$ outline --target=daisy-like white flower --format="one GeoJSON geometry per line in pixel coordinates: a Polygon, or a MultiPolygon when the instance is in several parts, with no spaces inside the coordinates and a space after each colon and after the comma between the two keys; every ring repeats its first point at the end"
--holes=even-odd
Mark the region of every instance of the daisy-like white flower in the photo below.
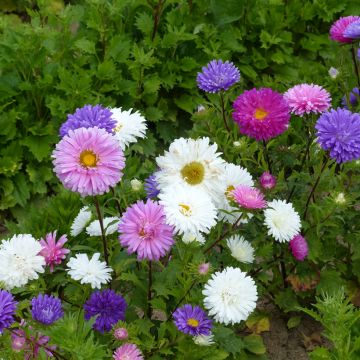
{"type": "Polygon", "coordinates": [[[132,113],[132,109],[126,111],[119,108],[113,108],[109,110],[111,110],[112,114],[112,118],[116,120],[116,125],[114,129],[115,138],[118,140],[120,145],[123,151],[131,143],[137,142],[137,138],[144,138],[147,128],[146,121],[144,117],[137,111],[132,113]]]}
{"type": "Polygon", "coordinates": [[[184,234],[188,233],[193,234],[198,234],[199,232],[208,233],[212,227],[216,225],[216,210],[215,206],[208,195],[202,191],[194,188],[186,188],[179,186],[175,187],[167,188],[165,192],[159,195],[161,205],[163,205],[167,223],[174,227],[175,231],[180,234],[184,234]]]}
{"type": "Polygon", "coordinates": [[[231,237],[227,240],[227,245],[231,251],[231,255],[237,260],[244,263],[252,263],[254,260],[254,250],[252,246],[249,242],[245,240],[243,236],[236,235],[231,237]]]}
{"type": "Polygon", "coordinates": [[[75,219],[74,220],[71,226],[70,234],[75,237],[76,236],[81,233],[86,226],[90,221],[92,216],[92,214],[88,206],[84,206],[79,212],[75,219]]]}
{"type": "Polygon", "coordinates": [[[265,224],[268,229],[268,234],[274,237],[276,241],[283,242],[287,242],[291,240],[294,236],[298,234],[301,228],[301,222],[299,214],[295,211],[292,204],[288,203],[284,200],[274,200],[268,203],[268,208],[264,212],[265,220],[265,224]]]}
{"type": "Polygon", "coordinates": [[[185,232],[182,237],[182,241],[187,244],[194,242],[199,242],[202,246],[205,242],[206,241],[204,237],[200,232],[196,233],[185,232]]]}
{"type": "MultiPolygon", "coordinates": [[[[103,224],[105,231],[105,235],[110,235],[116,232],[117,232],[118,226],[120,221],[118,217],[104,217],[103,220],[103,224]]],[[[101,236],[101,229],[99,220],[94,220],[88,225],[86,229],[86,233],[90,236],[101,236]]]]}
{"type": "Polygon", "coordinates": [[[254,280],[244,272],[242,272],[239,268],[227,267],[223,271],[214,273],[210,280],[206,283],[203,291],[205,308],[209,310],[209,315],[214,316],[215,320],[226,325],[238,323],[247,318],[256,307],[256,302],[258,297],[257,290],[254,280]]]}
{"type": "Polygon", "coordinates": [[[38,279],[38,273],[43,273],[46,262],[44,257],[39,254],[42,249],[40,242],[38,241],[29,234],[20,234],[18,235],[14,235],[11,239],[3,241],[0,246],[0,282],[3,282],[6,288],[10,289],[26,285],[31,280],[38,279]]]}
{"type": "Polygon", "coordinates": [[[221,176],[224,172],[224,162],[220,157],[220,153],[218,153],[216,144],[210,145],[210,138],[200,138],[196,140],[191,139],[179,138],[174,141],[164,155],[156,158],[156,162],[160,169],[155,175],[158,187],[162,193],[166,187],[178,184],[189,189],[204,190],[215,202],[223,194],[224,190],[223,182],[221,176]]]}
{"type": "Polygon", "coordinates": [[[209,346],[213,344],[214,344],[214,335],[212,334],[208,335],[202,335],[194,336],[193,339],[194,343],[200,346],[209,346]]]}
{"type": "Polygon", "coordinates": [[[68,264],[69,270],[67,270],[72,279],[79,281],[79,279],[82,285],[86,283],[91,284],[91,288],[101,288],[101,285],[107,283],[111,278],[110,273],[112,269],[106,266],[106,263],[99,260],[100,256],[100,253],[95,253],[90,260],[86,254],[77,254],[69,260],[68,264]]]}

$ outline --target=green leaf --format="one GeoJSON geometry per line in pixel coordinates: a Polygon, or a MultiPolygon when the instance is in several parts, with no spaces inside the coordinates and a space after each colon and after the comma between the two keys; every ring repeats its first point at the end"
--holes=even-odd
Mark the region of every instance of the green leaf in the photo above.
{"type": "Polygon", "coordinates": [[[30,151],[38,161],[42,161],[42,160],[50,155],[51,145],[52,141],[53,143],[54,136],[28,136],[21,140],[21,144],[24,145],[29,148],[30,151]]]}
{"type": "Polygon", "coordinates": [[[299,316],[294,316],[292,317],[288,320],[287,325],[288,329],[291,329],[296,327],[300,325],[301,319],[301,317],[299,316]]]}
{"type": "Polygon", "coordinates": [[[244,346],[247,350],[255,354],[261,355],[266,353],[266,349],[261,336],[259,335],[252,334],[243,338],[244,346]]]}
{"type": "Polygon", "coordinates": [[[25,206],[25,205],[27,201],[30,197],[30,193],[27,185],[25,176],[21,173],[17,173],[13,179],[14,184],[14,188],[13,195],[18,204],[22,205],[20,206],[25,206]]]}
{"type": "Polygon", "coordinates": [[[153,30],[154,22],[153,17],[148,14],[149,13],[141,12],[137,17],[135,21],[135,25],[139,31],[140,30],[145,36],[146,34],[149,38],[151,35],[153,30]]]}
{"type": "Polygon", "coordinates": [[[93,54],[95,54],[96,50],[95,49],[95,43],[85,38],[80,38],[82,39],[77,40],[74,45],[76,48],[86,53],[93,54]]]}

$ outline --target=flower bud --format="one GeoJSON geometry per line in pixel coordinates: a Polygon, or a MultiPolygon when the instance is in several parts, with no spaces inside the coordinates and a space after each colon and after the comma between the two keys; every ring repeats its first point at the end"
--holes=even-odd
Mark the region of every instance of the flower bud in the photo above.
{"type": "Polygon", "coordinates": [[[294,257],[299,261],[303,261],[308,254],[308,245],[306,239],[299,234],[298,234],[291,240],[289,244],[289,248],[290,248],[294,257]]]}
{"type": "Polygon", "coordinates": [[[339,72],[336,68],[332,67],[331,67],[328,72],[330,76],[332,79],[336,79],[339,74],[339,72]]]}
{"type": "Polygon", "coordinates": [[[203,263],[198,266],[198,273],[201,275],[206,275],[209,271],[210,267],[210,263],[203,263]]]}
{"type": "Polygon", "coordinates": [[[130,181],[131,186],[133,191],[135,191],[136,192],[141,190],[142,186],[142,182],[137,179],[134,179],[130,181]]]}
{"type": "Polygon", "coordinates": [[[118,328],[116,329],[115,329],[114,333],[114,337],[118,340],[124,340],[128,338],[128,331],[124,328],[118,328]]]}
{"type": "Polygon", "coordinates": [[[276,185],[276,177],[272,175],[268,172],[267,171],[263,173],[259,179],[260,185],[265,189],[269,190],[275,187],[276,185]]]}

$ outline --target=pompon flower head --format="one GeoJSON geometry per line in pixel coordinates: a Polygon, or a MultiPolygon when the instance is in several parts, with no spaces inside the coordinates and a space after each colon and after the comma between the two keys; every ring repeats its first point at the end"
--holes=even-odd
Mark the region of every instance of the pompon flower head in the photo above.
{"type": "Polygon", "coordinates": [[[112,113],[110,110],[99,105],[91,106],[93,105],[86,105],[81,108],[77,108],[74,114],[69,114],[66,122],[61,125],[60,132],[60,136],[63,137],[68,134],[70,130],[74,130],[80,128],[89,128],[96,127],[101,128],[109,133],[113,133],[113,129],[116,125],[116,121],[112,117],[112,113]]]}
{"type": "Polygon", "coordinates": [[[66,234],[61,236],[57,242],[56,239],[56,230],[55,232],[46,234],[45,239],[40,239],[40,243],[42,247],[40,254],[45,258],[46,263],[50,268],[50,272],[53,272],[54,265],[59,265],[64,260],[66,256],[70,251],[70,250],[63,247],[68,240],[66,234]]]}
{"type": "Polygon", "coordinates": [[[259,189],[245,185],[238,185],[231,193],[232,197],[233,195],[234,202],[238,204],[242,208],[248,210],[252,210],[261,209],[266,206],[266,202],[263,195],[259,189]]]}
{"type": "Polygon", "coordinates": [[[96,317],[95,323],[93,324],[93,328],[98,331],[102,333],[109,332],[116,323],[121,320],[125,320],[125,313],[127,306],[127,304],[124,298],[110,289],[104,289],[106,290],[93,292],[90,297],[84,305],[84,312],[85,320],[89,321],[91,317],[96,317]]]}
{"type": "Polygon", "coordinates": [[[226,325],[238,323],[247,318],[256,307],[256,302],[258,297],[257,290],[254,280],[244,272],[242,272],[239,268],[227,267],[223,271],[214,273],[211,278],[206,284],[202,292],[204,296],[204,302],[205,308],[209,310],[209,315],[214,316],[215,320],[226,325]]]}
{"type": "Polygon", "coordinates": [[[187,189],[203,190],[216,202],[224,191],[224,188],[221,176],[224,172],[224,161],[220,156],[221,154],[217,152],[217,144],[210,144],[210,139],[206,137],[197,139],[197,140],[181,138],[175,140],[170,146],[163,156],[156,157],[156,161],[160,171],[155,172],[155,177],[159,188],[162,193],[167,186],[171,187],[177,184],[187,189]]]}
{"type": "Polygon", "coordinates": [[[254,260],[254,250],[252,246],[249,242],[245,240],[243,236],[235,235],[234,235],[227,240],[227,245],[229,248],[233,257],[240,262],[247,263],[252,263],[254,260]]]}
{"type": "Polygon", "coordinates": [[[143,360],[144,358],[141,352],[135,344],[127,343],[117,348],[113,355],[113,359],[116,360],[143,360]]]}
{"type": "Polygon", "coordinates": [[[352,90],[349,94],[349,104],[348,104],[348,100],[345,94],[344,96],[343,96],[341,104],[342,104],[343,108],[348,109],[348,105],[350,105],[351,107],[355,107],[358,105],[360,97],[360,92],[359,88],[356,87],[352,89],[352,90]]]}
{"type": "Polygon", "coordinates": [[[268,208],[264,210],[265,224],[268,229],[268,234],[274,237],[276,241],[283,242],[287,242],[291,240],[294,236],[298,234],[301,228],[301,222],[299,214],[295,211],[292,204],[288,203],[284,200],[274,200],[268,203],[268,208]]]}
{"type": "Polygon", "coordinates": [[[145,191],[148,199],[152,199],[157,197],[159,195],[160,191],[158,188],[158,185],[156,180],[155,173],[154,173],[149,176],[149,177],[145,179],[144,186],[145,191]]]}
{"type": "Polygon", "coordinates": [[[129,335],[127,329],[123,327],[119,327],[121,328],[116,328],[114,331],[114,337],[118,340],[123,340],[127,339],[129,335]]]}
{"type": "Polygon", "coordinates": [[[270,173],[266,171],[260,176],[259,181],[259,182],[262,188],[266,190],[270,190],[276,186],[276,177],[270,174],[270,173]]]}
{"type": "Polygon", "coordinates": [[[197,84],[200,89],[207,92],[211,93],[215,93],[219,92],[223,90],[227,90],[234,84],[240,81],[240,73],[233,63],[228,61],[223,62],[222,60],[212,60],[207,66],[202,68],[202,72],[198,73],[197,78],[197,84]]]}
{"type": "Polygon", "coordinates": [[[208,335],[200,335],[193,337],[193,340],[196,345],[203,346],[209,346],[213,344],[214,344],[214,335],[212,334],[208,335]]]}
{"type": "Polygon", "coordinates": [[[301,85],[296,85],[288,90],[284,95],[284,97],[290,107],[292,113],[302,117],[306,114],[312,113],[316,113],[320,114],[329,109],[331,105],[331,96],[325,89],[318,85],[312,84],[299,84],[301,85]]]}
{"type": "Polygon", "coordinates": [[[344,34],[343,34],[345,38],[348,38],[353,40],[358,39],[360,38],[360,16],[358,20],[349,24],[345,29],[344,34]]]}
{"type": "Polygon", "coordinates": [[[344,34],[345,31],[350,24],[358,21],[360,18],[359,16],[349,16],[345,17],[341,17],[331,26],[330,31],[330,38],[335,41],[342,43],[350,43],[354,40],[353,39],[345,37],[344,34]]]}
{"type": "Polygon", "coordinates": [[[92,288],[101,288],[101,285],[107,283],[111,278],[110,273],[112,269],[106,266],[106,263],[99,260],[100,256],[100,253],[95,253],[90,260],[86,254],[77,254],[69,260],[68,265],[67,263],[69,269],[67,270],[72,279],[78,281],[80,280],[81,284],[90,284],[92,288]]]}
{"type": "MultiPolygon", "coordinates": [[[[103,220],[103,224],[105,231],[105,235],[110,235],[116,232],[117,232],[119,224],[119,218],[117,217],[104,217],[103,220]]],[[[94,220],[88,225],[86,229],[86,233],[90,236],[101,236],[102,234],[99,220],[94,220]]]]}
{"type": "Polygon", "coordinates": [[[52,155],[55,173],[66,189],[80,193],[82,196],[103,194],[118,183],[122,176],[122,170],[125,165],[123,153],[113,135],[106,132],[106,130],[95,127],[93,128],[81,128],[74,130],[70,130],[68,134],[58,143],[52,155]]]}
{"type": "Polygon", "coordinates": [[[290,109],[287,103],[281,94],[269,88],[261,88],[260,90],[254,89],[246,91],[239,96],[235,101],[233,105],[234,111],[232,115],[234,120],[239,126],[240,133],[248,136],[258,141],[263,140],[268,140],[282,134],[288,127],[290,116],[290,109]]]}
{"type": "Polygon", "coordinates": [[[38,273],[44,273],[45,258],[39,254],[42,249],[40,242],[35,239],[29,234],[20,234],[18,235],[14,235],[10,240],[3,240],[0,246],[0,282],[3,282],[6,288],[10,289],[26,285],[31,280],[38,279],[38,273]]]}
{"type": "Polygon", "coordinates": [[[299,261],[303,261],[308,254],[308,246],[307,242],[305,238],[299,234],[298,233],[289,243],[289,247],[294,257],[299,261]]]}
{"type": "Polygon", "coordinates": [[[132,112],[132,109],[127,110],[123,110],[120,108],[113,108],[109,110],[112,112],[112,118],[115,120],[116,124],[114,128],[114,135],[123,151],[131,143],[137,142],[137,138],[144,138],[147,129],[146,120],[138,111],[132,112]]]}
{"type": "Polygon", "coordinates": [[[179,331],[193,336],[204,335],[209,335],[212,327],[212,322],[207,316],[206,312],[199,306],[193,306],[189,304],[186,304],[176,310],[173,314],[174,322],[179,331]]]}
{"type": "Polygon", "coordinates": [[[45,325],[49,325],[52,324],[63,316],[64,314],[62,307],[61,300],[51,295],[43,294],[39,294],[39,295],[31,300],[31,312],[33,319],[45,325]]]}
{"type": "Polygon", "coordinates": [[[127,208],[120,221],[119,230],[119,240],[122,246],[127,248],[128,254],[136,253],[139,260],[147,259],[150,260],[158,260],[169,251],[174,242],[173,237],[173,226],[167,225],[163,207],[156,202],[148,199],[147,202],[139,201],[127,208]]]}
{"type": "Polygon", "coordinates": [[[337,163],[343,163],[349,161],[360,159],[360,114],[351,112],[348,110],[339,108],[336,110],[333,109],[321,115],[316,124],[315,127],[317,131],[317,141],[324,150],[330,152],[330,157],[336,160],[337,163]]]}
{"type": "Polygon", "coordinates": [[[3,330],[11,326],[14,321],[15,321],[14,317],[17,305],[17,303],[14,298],[12,294],[5,290],[0,290],[0,335],[2,334],[3,330]]]}
{"type": "Polygon", "coordinates": [[[90,221],[92,217],[92,214],[88,206],[84,206],[79,212],[75,219],[74,220],[71,226],[70,234],[75,237],[76,236],[81,233],[86,226],[90,221]]]}

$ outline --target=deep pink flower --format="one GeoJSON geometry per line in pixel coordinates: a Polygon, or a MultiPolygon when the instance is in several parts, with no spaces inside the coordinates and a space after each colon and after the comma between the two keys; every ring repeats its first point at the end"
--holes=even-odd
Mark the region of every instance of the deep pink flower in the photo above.
{"type": "Polygon", "coordinates": [[[260,176],[259,180],[260,184],[264,189],[269,190],[275,187],[276,185],[276,177],[272,175],[268,172],[266,171],[260,176]]]}
{"type": "Polygon", "coordinates": [[[102,194],[106,192],[120,181],[125,163],[124,162],[124,156],[118,142],[113,135],[109,134],[105,129],[94,127],[92,128],[79,128],[68,132],[57,145],[52,155],[55,173],[63,184],[65,188],[75,192],[79,192],[82,196],[102,194]]]}
{"type": "Polygon", "coordinates": [[[143,356],[141,352],[135,344],[126,343],[118,348],[116,350],[113,355],[113,359],[116,360],[144,360],[143,356]]]}
{"type": "Polygon", "coordinates": [[[335,41],[342,43],[350,43],[354,40],[353,39],[344,37],[344,33],[348,25],[358,20],[360,20],[360,16],[348,16],[346,17],[341,17],[331,26],[330,31],[330,38],[335,41]]]}
{"type": "Polygon", "coordinates": [[[139,201],[127,208],[120,221],[119,230],[120,234],[119,239],[122,246],[126,247],[129,254],[136,252],[139,260],[145,259],[154,260],[158,260],[170,249],[174,242],[173,237],[173,227],[165,223],[165,215],[162,206],[156,202],[148,199],[146,203],[139,201]]]}
{"type": "Polygon", "coordinates": [[[264,196],[259,189],[244,185],[240,185],[231,192],[233,196],[234,201],[241,207],[249,210],[256,209],[260,209],[266,207],[266,201],[264,200],[264,196]]]}
{"type": "Polygon", "coordinates": [[[40,238],[40,244],[42,245],[42,249],[40,253],[45,259],[46,265],[50,266],[50,272],[53,272],[54,266],[55,264],[58,265],[64,260],[66,256],[70,251],[69,249],[63,248],[64,244],[68,241],[66,234],[62,235],[56,243],[56,230],[55,232],[46,234],[45,240],[40,238]]]}
{"type": "Polygon", "coordinates": [[[299,261],[303,261],[308,254],[308,245],[306,239],[299,234],[295,236],[294,236],[292,240],[289,243],[289,247],[291,250],[294,257],[299,261]]]}
{"type": "Polygon", "coordinates": [[[118,340],[124,340],[128,338],[128,330],[127,332],[126,328],[120,327],[122,328],[116,328],[114,332],[114,337],[118,340]]]}
{"type": "Polygon", "coordinates": [[[325,111],[330,107],[331,103],[331,98],[329,93],[325,89],[318,85],[310,84],[301,84],[293,87],[288,90],[284,95],[284,97],[291,109],[292,113],[302,117],[304,114],[315,113],[321,113],[325,111]]]}
{"type": "Polygon", "coordinates": [[[281,94],[269,88],[262,88],[258,90],[254,89],[246,91],[237,98],[233,105],[234,111],[232,115],[234,120],[238,125],[241,133],[257,140],[268,140],[281,134],[287,129],[290,117],[290,110],[287,103],[281,94]]]}

